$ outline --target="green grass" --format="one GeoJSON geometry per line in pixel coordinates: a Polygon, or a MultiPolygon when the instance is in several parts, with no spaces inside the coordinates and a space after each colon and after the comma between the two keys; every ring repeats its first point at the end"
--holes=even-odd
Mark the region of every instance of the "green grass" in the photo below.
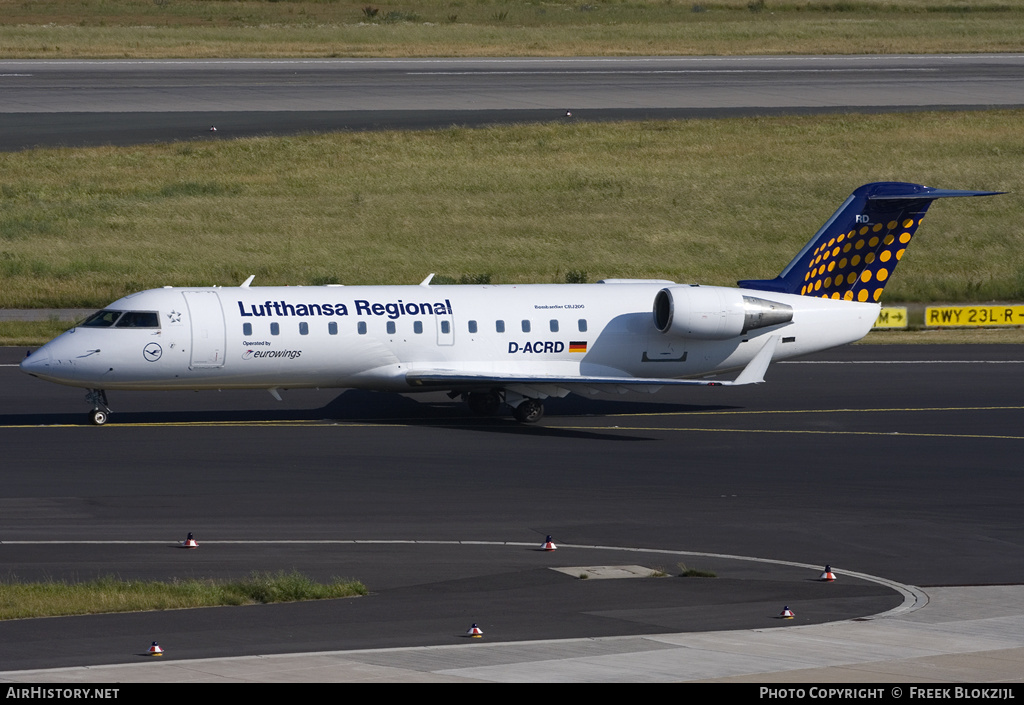
{"type": "Polygon", "coordinates": [[[368,594],[361,582],[336,579],[328,584],[318,583],[297,572],[287,573],[282,571],[275,574],[255,573],[246,579],[232,582],[192,579],[167,582],[122,580],[115,577],[106,577],[91,581],[78,583],[55,581],[24,583],[7,581],[0,584],[0,619],[16,619],[38,617],[174,609],[342,598],[368,594]]]}
{"type": "Polygon", "coordinates": [[[688,55],[828,53],[927,53],[1020,51],[1024,46],[1024,6],[1010,0],[816,0],[752,2],[748,0],[587,0],[408,0],[397,4],[317,0],[0,0],[0,58],[322,57],[688,55]],[[371,16],[366,7],[379,10],[371,16]]]}
{"type": "Polygon", "coordinates": [[[100,307],[130,292],[161,286],[236,285],[255,273],[255,285],[419,283],[430,271],[457,281],[486,276],[495,283],[559,282],[586,272],[589,282],[608,277],[641,277],[732,286],[737,279],[774,277],[856,186],[873,180],[908,180],[941,187],[1004,190],[1012,193],[994,198],[945,200],[934,206],[886,291],[884,301],[1015,301],[1024,299],[1023,194],[1024,111],[998,111],[736,119],[604,124],[572,123],[416,132],[349,133],[130,147],[31,150],[0,155],[0,308],[100,307]]]}
{"type": "Polygon", "coordinates": [[[856,344],[875,345],[902,344],[1007,344],[1020,345],[1024,344],[1024,328],[1007,328],[949,329],[899,330],[874,331],[856,344]]]}
{"type": "Polygon", "coordinates": [[[41,345],[73,326],[73,321],[62,321],[52,317],[50,320],[40,321],[0,321],[0,346],[27,346],[32,347],[41,345]]]}

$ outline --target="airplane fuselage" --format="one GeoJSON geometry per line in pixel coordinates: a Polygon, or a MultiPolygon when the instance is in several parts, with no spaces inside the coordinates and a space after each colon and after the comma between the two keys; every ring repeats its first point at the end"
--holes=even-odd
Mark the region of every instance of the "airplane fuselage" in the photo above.
{"type": "Polygon", "coordinates": [[[25,359],[21,369],[43,379],[73,386],[105,390],[348,387],[398,391],[421,391],[408,377],[412,373],[438,371],[475,374],[575,377],[697,378],[745,367],[773,334],[781,337],[772,359],[785,359],[855,341],[867,333],[876,319],[879,305],[718,287],[690,287],[662,282],[635,282],[574,285],[168,288],[148,290],[119,299],[103,311],[122,312],[71,329],[25,359]],[[681,294],[722,295],[724,303],[714,303],[709,314],[728,322],[730,302],[745,293],[757,293],[760,300],[792,309],[792,320],[751,330],[659,330],[653,308],[657,294],[666,288],[681,294]]]}

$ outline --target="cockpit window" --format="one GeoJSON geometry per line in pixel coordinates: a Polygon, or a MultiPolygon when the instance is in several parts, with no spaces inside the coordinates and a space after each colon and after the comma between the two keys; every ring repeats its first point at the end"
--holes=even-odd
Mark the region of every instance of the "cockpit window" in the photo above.
{"type": "Polygon", "coordinates": [[[110,310],[102,310],[93,314],[80,324],[83,327],[111,327],[123,313],[122,311],[110,310]]]}
{"type": "Polygon", "coordinates": [[[159,315],[156,311],[134,311],[102,310],[93,314],[80,324],[83,327],[91,327],[102,328],[106,327],[129,328],[160,328],[159,315]]]}
{"type": "Polygon", "coordinates": [[[158,312],[136,311],[128,311],[116,322],[116,327],[121,328],[160,328],[158,312]]]}

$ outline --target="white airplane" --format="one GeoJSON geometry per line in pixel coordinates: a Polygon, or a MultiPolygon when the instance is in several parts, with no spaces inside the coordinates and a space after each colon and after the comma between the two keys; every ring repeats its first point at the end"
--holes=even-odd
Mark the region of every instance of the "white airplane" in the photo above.
{"type": "Polygon", "coordinates": [[[520,422],[540,420],[545,398],[602,391],[655,391],[667,385],[741,385],[761,382],[769,363],[856,341],[868,333],[878,316],[882,291],[932,200],[949,197],[994,195],[1000,192],[942,190],[909,183],[883,182],[858,187],[776,279],[739,281],[739,288],[679,284],[663,280],[605,280],[596,284],[430,286],[431,275],[417,286],[250,287],[252,276],[238,288],[165,287],[124,296],[24,358],[20,370],[45,380],[88,389],[91,423],[102,426],[110,417],[106,390],[145,390],[263,388],[280,400],[278,389],[334,387],[410,392],[443,390],[466,399],[475,414],[494,414],[506,403],[520,422]],[[707,378],[740,369],[732,382],[707,378]]]}

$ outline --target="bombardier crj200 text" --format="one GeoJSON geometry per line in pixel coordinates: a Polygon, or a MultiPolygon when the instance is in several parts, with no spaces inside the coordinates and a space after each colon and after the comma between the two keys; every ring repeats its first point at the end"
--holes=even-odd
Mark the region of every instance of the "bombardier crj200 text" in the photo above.
{"type": "Polygon", "coordinates": [[[466,399],[474,413],[493,414],[507,403],[519,421],[532,422],[543,416],[543,399],[572,392],[653,391],[668,385],[738,385],[762,382],[768,363],[856,341],[868,332],[877,318],[881,293],[933,199],[989,195],[999,192],[944,190],[906,183],[886,182],[860,186],[775,279],[741,281],[738,288],[678,284],[660,280],[613,280],[581,285],[430,286],[430,276],[418,286],[249,287],[252,277],[238,288],[165,287],[125,296],[26,357],[20,369],[42,379],[88,389],[92,423],[105,424],[110,411],[105,390],[147,390],[265,388],[279,399],[278,389],[332,387],[407,392],[441,390],[466,399]],[[710,381],[709,376],[740,370],[733,381],[710,381]]]}

